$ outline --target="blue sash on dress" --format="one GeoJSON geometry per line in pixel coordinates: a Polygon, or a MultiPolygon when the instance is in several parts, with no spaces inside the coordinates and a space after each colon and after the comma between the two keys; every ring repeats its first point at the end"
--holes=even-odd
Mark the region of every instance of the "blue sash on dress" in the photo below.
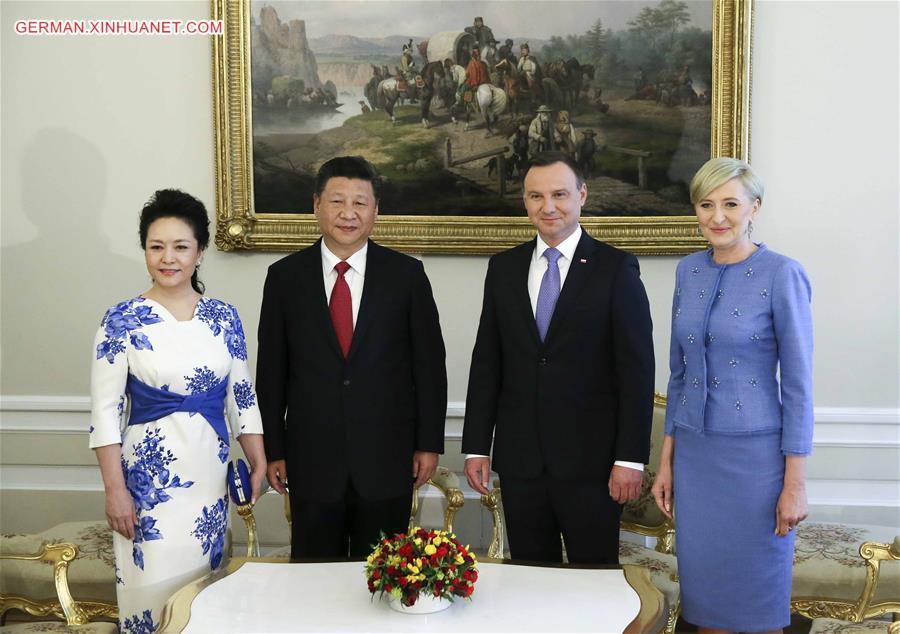
{"type": "Polygon", "coordinates": [[[207,391],[190,395],[185,395],[149,386],[129,373],[126,385],[126,392],[129,396],[131,403],[128,425],[135,425],[157,420],[176,412],[199,413],[205,418],[226,446],[230,446],[228,429],[224,414],[224,403],[227,390],[227,377],[207,391]]]}

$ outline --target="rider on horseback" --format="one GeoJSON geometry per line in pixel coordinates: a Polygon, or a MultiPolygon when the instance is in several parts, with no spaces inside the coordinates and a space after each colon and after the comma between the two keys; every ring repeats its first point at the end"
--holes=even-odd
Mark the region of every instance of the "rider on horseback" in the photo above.
{"type": "Polygon", "coordinates": [[[480,59],[480,49],[476,46],[472,48],[470,61],[466,69],[466,80],[459,89],[459,99],[467,105],[476,103],[474,96],[479,85],[490,83],[490,78],[488,68],[485,62],[480,59]]]}
{"type": "Polygon", "coordinates": [[[539,65],[536,59],[530,55],[530,45],[526,42],[520,46],[520,56],[518,62],[517,69],[519,73],[525,76],[529,90],[534,90],[535,86],[535,80],[539,79],[538,75],[540,71],[539,65]]]}
{"type": "Polygon", "coordinates": [[[408,43],[403,45],[402,50],[400,66],[400,75],[397,79],[401,81],[399,87],[401,91],[406,91],[408,83],[414,80],[417,72],[416,65],[413,55],[413,41],[411,38],[408,43]]]}

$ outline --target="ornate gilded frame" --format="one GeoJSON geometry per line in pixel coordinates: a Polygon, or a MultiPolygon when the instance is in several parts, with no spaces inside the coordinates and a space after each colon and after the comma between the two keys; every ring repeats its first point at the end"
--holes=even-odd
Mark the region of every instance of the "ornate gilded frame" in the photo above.
{"type": "MultiPolygon", "coordinates": [[[[256,213],[253,204],[252,179],[252,153],[249,92],[250,0],[212,0],[212,18],[224,20],[224,35],[213,39],[213,70],[217,213],[216,244],[223,251],[242,249],[288,252],[312,244],[320,234],[313,214],[276,214],[256,213]]],[[[713,82],[710,155],[749,158],[749,143],[753,0],[713,0],[713,82]]],[[[530,239],[534,230],[526,218],[419,216],[381,215],[372,236],[386,246],[414,253],[490,254],[530,239]]],[[[690,253],[706,245],[697,234],[694,216],[582,218],[582,224],[596,237],[637,254],[669,255],[690,253]]]]}

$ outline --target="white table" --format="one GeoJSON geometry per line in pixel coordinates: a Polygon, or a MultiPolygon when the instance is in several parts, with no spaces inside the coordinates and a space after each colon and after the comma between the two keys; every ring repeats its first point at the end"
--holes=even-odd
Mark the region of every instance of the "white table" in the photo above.
{"type": "Polygon", "coordinates": [[[235,559],[223,570],[183,588],[170,599],[163,612],[160,631],[196,633],[279,632],[430,632],[632,632],[657,631],[664,623],[662,595],[651,585],[646,569],[626,565],[623,569],[517,565],[506,562],[478,562],[479,578],[471,601],[459,599],[448,610],[428,615],[401,614],[392,610],[385,600],[372,599],[366,588],[363,562],[287,563],[283,560],[235,559]]]}

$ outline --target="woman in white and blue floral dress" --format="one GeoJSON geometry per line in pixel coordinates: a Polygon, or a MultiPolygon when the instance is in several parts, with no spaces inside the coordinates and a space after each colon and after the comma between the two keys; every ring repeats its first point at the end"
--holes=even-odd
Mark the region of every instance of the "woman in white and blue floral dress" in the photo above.
{"type": "Polygon", "coordinates": [[[159,625],[163,604],[178,588],[220,566],[223,557],[228,505],[226,478],[231,434],[237,436],[251,465],[252,501],[256,499],[267,468],[262,445],[262,425],[247,365],[247,352],[242,324],[233,306],[204,296],[196,271],[209,240],[208,217],[202,202],[177,190],[159,190],[141,211],[140,237],[153,287],[142,295],[113,306],[105,314],[93,345],[91,447],[96,450],[105,486],[107,519],[114,531],[120,630],[129,633],[152,633],[159,625]]]}

